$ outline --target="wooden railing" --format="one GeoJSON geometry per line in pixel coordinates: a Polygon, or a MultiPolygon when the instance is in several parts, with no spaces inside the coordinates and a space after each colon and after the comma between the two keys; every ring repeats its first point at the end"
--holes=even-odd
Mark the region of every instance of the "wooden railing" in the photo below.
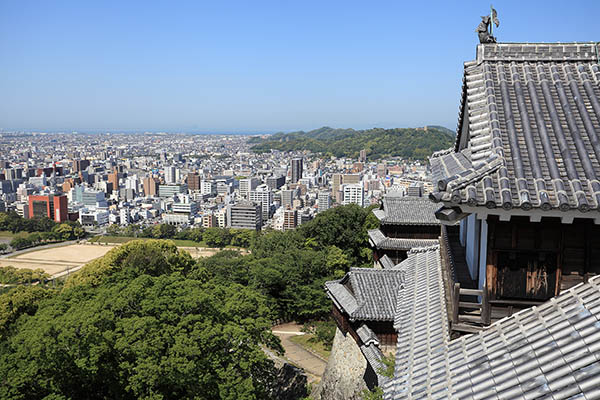
{"type": "Polygon", "coordinates": [[[491,323],[491,305],[488,297],[487,290],[467,289],[460,287],[460,283],[455,283],[453,289],[452,300],[453,304],[452,309],[452,330],[462,332],[475,332],[491,323]],[[461,296],[476,296],[481,299],[481,302],[477,302],[461,301],[461,296]],[[461,313],[461,310],[472,310],[471,312],[461,313]]]}
{"type": "Polygon", "coordinates": [[[445,225],[441,225],[440,250],[442,262],[444,265],[446,273],[446,277],[451,286],[457,282],[454,261],[449,240],[447,232],[447,229],[445,225]]]}

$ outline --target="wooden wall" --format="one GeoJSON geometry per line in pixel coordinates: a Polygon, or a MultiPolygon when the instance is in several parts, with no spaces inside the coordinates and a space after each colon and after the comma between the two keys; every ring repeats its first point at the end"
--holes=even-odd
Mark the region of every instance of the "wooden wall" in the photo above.
{"type": "Polygon", "coordinates": [[[381,346],[396,346],[397,334],[393,327],[393,321],[358,321],[350,322],[347,315],[337,308],[334,303],[332,310],[332,315],[338,327],[343,334],[349,333],[360,346],[362,342],[356,331],[364,322],[377,336],[381,346]]]}
{"type": "Polygon", "coordinates": [[[503,299],[520,299],[545,300],[578,283],[587,280],[591,275],[600,274],[600,226],[587,219],[575,219],[572,224],[562,224],[559,218],[543,218],[541,222],[530,222],[528,217],[514,217],[509,221],[501,221],[495,216],[489,216],[488,221],[487,287],[492,298],[503,299]]]}
{"type": "Polygon", "coordinates": [[[398,225],[382,224],[380,228],[383,233],[388,237],[393,238],[403,238],[426,239],[437,239],[440,235],[440,225],[434,225],[430,226],[426,225],[398,225]]]}

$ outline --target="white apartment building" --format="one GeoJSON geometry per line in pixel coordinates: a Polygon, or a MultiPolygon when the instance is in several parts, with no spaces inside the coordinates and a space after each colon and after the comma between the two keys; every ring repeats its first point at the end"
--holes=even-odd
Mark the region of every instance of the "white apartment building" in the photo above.
{"type": "Polygon", "coordinates": [[[249,200],[261,204],[262,218],[263,222],[268,220],[270,217],[270,210],[273,203],[273,193],[267,185],[264,184],[257,187],[256,190],[251,191],[249,196],[249,200]]]}
{"type": "Polygon", "coordinates": [[[243,198],[247,199],[251,191],[253,191],[258,186],[260,181],[256,178],[248,178],[244,179],[239,180],[239,188],[240,196],[243,198]]]}
{"type": "Polygon", "coordinates": [[[364,207],[364,190],[362,184],[358,183],[359,184],[350,184],[342,185],[343,197],[342,205],[344,205],[353,204],[351,203],[357,204],[362,207],[364,207]]]}
{"type": "Polygon", "coordinates": [[[208,180],[202,180],[201,183],[200,190],[202,195],[216,195],[217,193],[217,187],[216,182],[208,180]]]}
{"type": "Polygon", "coordinates": [[[318,195],[318,212],[320,213],[327,210],[331,207],[331,196],[329,192],[327,191],[320,191],[318,195]]]}
{"type": "Polygon", "coordinates": [[[165,167],[165,182],[168,184],[174,184],[180,181],[180,170],[177,168],[173,166],[167,166],[169,167],[165,167]]]}

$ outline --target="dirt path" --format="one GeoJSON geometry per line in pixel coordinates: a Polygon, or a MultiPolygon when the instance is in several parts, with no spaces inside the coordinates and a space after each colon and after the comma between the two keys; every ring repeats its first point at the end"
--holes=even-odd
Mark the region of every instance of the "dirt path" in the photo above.
{"type": "Polygon", "coordinates": [[[294,342],[290,341],[291,337],[304,334],[301,330],[301,326],[295,323],[287,323],[272,327],[272,332],[281,339],[282,345],[285,351],[285,357],[291,361],[291,362],[306,371],[309,383],[320,380],[325,370],[326,362],[321,359],[294,342]]]}

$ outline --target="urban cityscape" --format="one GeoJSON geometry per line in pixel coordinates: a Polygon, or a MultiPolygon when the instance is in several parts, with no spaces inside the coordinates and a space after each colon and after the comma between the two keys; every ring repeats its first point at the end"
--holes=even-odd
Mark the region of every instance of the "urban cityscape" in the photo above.
{"type": "Polygon", "coordinates": [[[259,230],[265,229],[290,230],[314,218],[316,214],[338,205],[356,204],[362,207],[377,204],[386,192],[421,197],[428,195],[432,188],[425,162],[398,159],[370,161],[366,150],[361,151],[357,159],[326,157],[306,152],[274,152],[257,154],[251,150],[246,135],[131,134],[29,133],[4,133],[0,135],[0,145],[3,149],[0,178],[0,211],[14,211],[24,218],[45,216],[58,222],[77,221],[89,232],[106,233],[107,226],[114,224],[125,226],[132,224],[149,225],[161,223],[185,227],[224,227],[259,230]]]}

